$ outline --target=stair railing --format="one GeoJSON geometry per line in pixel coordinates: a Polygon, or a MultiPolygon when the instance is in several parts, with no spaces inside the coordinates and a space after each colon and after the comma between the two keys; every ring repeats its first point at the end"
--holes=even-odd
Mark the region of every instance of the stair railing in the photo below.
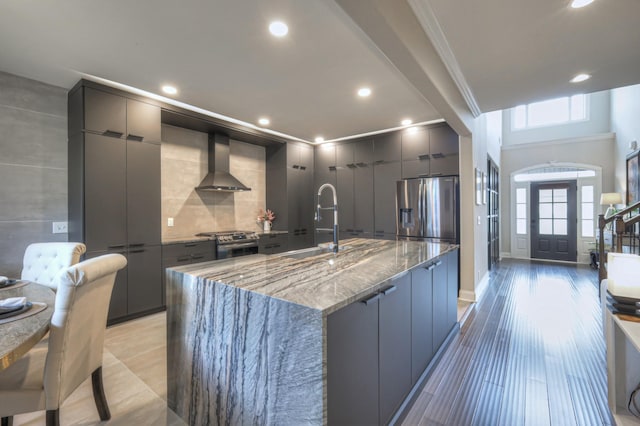
{"type": "Polygon", "coordinates": [[[636,230],[636,224],[640,222],[640,214],[637,213],[640,208],[640,201],[639,201],[607,218],[605,218],[604,214],[600,214],[598,223],[599,233],[598,255],[599,257],[599,282],[607,278],[606,261],[606,254],[604,244],[604,236],[606,225],[613,224],[609,227],[615,229],[615,238],[612,239],[611,251],[620,253],[623,252],[623,247],[627,247],[627,252],[640,254],[640,235],[636,230]],[[629,217],[625,218],[626,215],[630,215],[629,217]],[[625,238],[627,243],[625,245],[625,238]]]}

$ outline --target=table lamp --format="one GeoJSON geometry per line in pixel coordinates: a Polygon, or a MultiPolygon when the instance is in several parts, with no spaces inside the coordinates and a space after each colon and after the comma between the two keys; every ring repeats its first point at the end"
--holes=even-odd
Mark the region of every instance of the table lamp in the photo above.
{"type": "Polygon", "coordinates": [[[600,204],[603,205],[607,205],[609,206],[606,211],[604,217],[608,218],[616,213],[616,209],[613,205],[622,203],[622,198],[621,194],[617,193],[601,193],[600,204]]]}

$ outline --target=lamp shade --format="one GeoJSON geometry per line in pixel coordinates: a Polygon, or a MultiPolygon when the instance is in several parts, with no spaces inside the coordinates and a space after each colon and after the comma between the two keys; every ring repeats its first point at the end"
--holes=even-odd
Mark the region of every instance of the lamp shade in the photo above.
{"type": "Polygon", "coordinates": [[[601,194],[600,203],[602,205],[608,205],[621,204],[622,202],[622,198],[621,194],[617,193],[603,193],[601,194]]]}

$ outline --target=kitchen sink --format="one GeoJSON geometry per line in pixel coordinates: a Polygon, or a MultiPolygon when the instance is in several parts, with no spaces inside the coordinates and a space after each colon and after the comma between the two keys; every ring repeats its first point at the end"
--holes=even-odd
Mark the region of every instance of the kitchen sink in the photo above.
{"type": "MultiPolygon", "coordinates": [[[[329,253],[333,253],[333,249],[331,247],[323,246],[314,247],[283,253],[282,256],[283,257],[294,259],[302,259],[306,258],[325,254],[329,253]]],[[[350,247],[339,246],[339,252],[340,252],[350,247]]]]}

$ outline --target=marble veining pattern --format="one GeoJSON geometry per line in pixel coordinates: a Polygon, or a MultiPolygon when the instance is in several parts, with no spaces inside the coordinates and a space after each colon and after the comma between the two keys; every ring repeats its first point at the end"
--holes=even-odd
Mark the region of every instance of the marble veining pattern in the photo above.
{"type": "Polygon", "coordinates": [[[318,310],[326,315],[352,302],[373,292],[394,276],[422,263],[428,261],[459,247],[454,245],[414,241],[392,241],[355,238],[339,242],[345,249],[338,254],[328,253],[301,259],[288,258],[286,253],[268,256],[262,255],[234,258],[222,261],[210,262],[178,267],[175,270],[216,282],[262,294],[318,310]]]}

